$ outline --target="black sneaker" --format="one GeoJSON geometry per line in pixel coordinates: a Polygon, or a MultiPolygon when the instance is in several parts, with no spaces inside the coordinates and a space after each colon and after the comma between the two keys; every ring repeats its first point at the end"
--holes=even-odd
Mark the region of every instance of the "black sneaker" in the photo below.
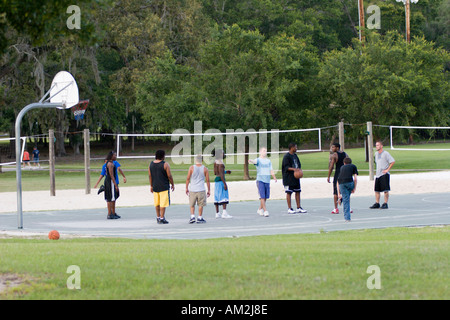
{"type": "Polygon", "coordinates": [[[383,203],[381,207],[381,209],[388,209],[388,204],[387,203],[383,203]]]}
{"type": "Polygon", "coordinates": [[[197,223],[206,223],[206,220],[203,219],[203,217],[199,217],[197,220],[197,223]]]}
{"type": "Polygon", "coordinates": [[[115,219],[119,219],[122,217],[116,214],[118,213],[114,213],[113,215],[117,218],[115,219]]]}
{"type": "Polygon", "coordinates": [[[105,191],[105,189],[104,185],[101,185],[98,191],[98,194],[100,194],[100,193],[105,191]]]}
{"type": "Polygon", "coordinates": [[[378,203],[373,204],[371,207],[368,208],[373,209],[379,209],[380,208],[380,204],[378,203]]]}
{"type": "Polygon", "coordinates": [[[161,224],[161,220],[158,216],[156,219],[157,220],[157,224],[161,224]]]}
{"type": "Polygon", "coordinates": [[[160,222],[158,223],[163,224],[168,224],[169,222],[164,218],[160,218],[160,222]]]}
{"type": "Polygon", "coordinates": [[[119,219],[113,214],[109,215],[108,214],[107,219],[119,219]]]}
{"type": "Polygon", "coordinates": [[[189,224],[192,224],[196,222],[196,221],[195,217],[192,217],[191,219],[190,217],[189,224]]]}

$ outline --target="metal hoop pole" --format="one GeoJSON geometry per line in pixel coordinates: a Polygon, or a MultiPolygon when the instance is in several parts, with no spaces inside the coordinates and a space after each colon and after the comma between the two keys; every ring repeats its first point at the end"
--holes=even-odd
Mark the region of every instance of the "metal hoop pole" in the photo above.
{"type": "Polygon", "coordinates": [[[33,103],[28,105],[23,109],[21,110],[16,119],[15,128],[15,135],[16,141],[15,145],[16,157],[16,171],[17,193],[17,203],[18,225],[18,229],[23,229],[23,220],[22,197],[22,184],[21,177],[22,179],[21,168],[21,122],[25,114],[30,110],[38,108],[57,108],[63,106],[59,103],[33,103]]]}

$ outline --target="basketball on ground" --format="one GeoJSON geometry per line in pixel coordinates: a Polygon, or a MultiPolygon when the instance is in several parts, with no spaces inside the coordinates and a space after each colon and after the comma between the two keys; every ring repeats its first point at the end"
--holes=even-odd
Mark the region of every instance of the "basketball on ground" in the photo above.
{"type": "Polygon", "coordinates": [[[60,237],[60,235],[58,231],[54,230],[53,230],[49,232],[48,237],[51,240],[58,240],[60,237]]]}

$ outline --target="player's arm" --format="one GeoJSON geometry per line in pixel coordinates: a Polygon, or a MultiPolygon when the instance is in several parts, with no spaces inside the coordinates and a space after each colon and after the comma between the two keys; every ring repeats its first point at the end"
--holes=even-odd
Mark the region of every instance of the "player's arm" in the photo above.
{"type": "Polygon", "coordinates": [[[101,175],[100,176],[97,182],[94,187],[94,189],[97,188],[98,185],[103,178],[105,176],[101,175]]]}
{"type": "Polygon", "coordinates": [[[206,179],[207,189],[208,189],[207,193],[207,197],[211,196],[210,195],[210,181],[209,172],[207,168],[205,166],[204,169],[204,174],[206,179]]]}
{"type": "Polygon", "coordinates": [[[385,174],[389,172],[395,163],[395,161],[394,161],[390,163],[388,168],[385,170],[383,170],[384,175],[385,174]]]}
{"type": "Polygon", "coordinates": [[[273,178],[275,181],[276,184],[277,180],[277,179],[274,171],[272,165],[271,161],[270,163],[270,173],[273,178]]]}
{"type": "Polygon", "coordinates": [[[337,161],[336,159],[337,155],[335,152],[332,156],[331,154],[330,161],[328,171],[328,173],[327,182],[330,183],[330,178],[334,168],[335,164],[337,161]]]}
{"type": "Polygon", "coordinates": [[[340,192],[339,183],[337,180],[336,187],[337,185],[338,198],[342,198],[342,196],[340,192]]]}
{"type": "Polygon", "coordinates": [[[227,190],[227,186],[224,175],[225,174],[224,169],[225,168],[224,165],[219,165],[218,168],[219,175],[224,185],[224,190],[227,190]]]}
{"type": "Polygon", "coordinates": [[[164,167],[166,171],[169,181],[171,185],[171,189],[173,192],[175,188],[173,178],[171,173],[170,166],[166,161],[164,164],[164,167]]]}
{"type": "Polygon", "coordinates": [[[127,180],[121,168],[119,166],[118,170],[119,172],[123,177],[123,180],[125,184],[127,182],[127,180]]]}
{"type": "Polygon", "coordinates": [[[191,166],[188,171],[188,173],[186,181],[186,195],[189,195],[189,185],[192,173],[193,173],[193,166],[191,166]]]}
{"type": "Polygon", "coordinates": [[[150,167],[149,167],[148,171],[149,175],[149,179],[150,189],[151,193],[153,193],[152,181],[152,177],[150,167]]]}
{"type": "Polygon", "coordinates": [[[357,185],[357,174],[355,173],[353,178],[354,184],[354,190],[353,188],[352,193],[355,193],[357,185]]]}

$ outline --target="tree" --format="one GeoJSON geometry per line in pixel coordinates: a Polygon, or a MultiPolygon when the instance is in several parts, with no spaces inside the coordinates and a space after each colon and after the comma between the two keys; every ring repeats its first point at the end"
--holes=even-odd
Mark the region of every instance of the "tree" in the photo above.
{"type": "Polygon", "coordinates": [[[319,78],[324,94],[324,108],[320,111],[324,116],[340,119],[353,123],[360,123],[364,121],[371,121],[375,124],[394,125],[405,125],[448,126],[450,122],[449,97],[449,88],[448,75],[444,70],[444,65],[449,58],[449,54],[444,50],[434,48],[433,43],[427,41],[423,38],[414,38],[411,44],[407,45],[402,35],[393,32],[389,32],[384,36],[374,33],[368,33],[366,44],[362,45],[358,41],[354,41],[354,47],[328,53],[320,70],[319,78]]]}
{"type": "MultiPolygon", "coordinates": [[[[309,86],[318,70],[319,61],[315,53],[308,51],[306,43],[293,37],[289,37],[284,34],[267,39],[257,31],[244,31],[237,24],[223,30],[216,28],[211,40],[200,47],[198,60],[191,66],[177,65],[174,59],[168,53],[164,59],[157,59],[155,68],[138,87],[138,104],[143,113],[143,117],[154,130],[161,130],[166,133],[178,128],[192,129],[193,122],[200,119],[203,123],[203,128],[214,128],[224,132],[228,129],[268,129],[292,126],[299,126],[293,114],[303,114],[309,106],[307,102],[311,96],[308,90],[309,86]]],[[[247,169],[244,177],[249,178],[247,169]]]]}
{"type": "MultiPolygon", "coordinates": [[[[14,29],[22,35],[26,35],[30,39],[32,46],[42,46],[48,41],[53,38],[65,38],[74,34],[66,27],[66,20],[69,16],[66,12],[68,7],[74,2],[69,0],[35,0],[31,1],[15,0],[0,0],[0,54],[4,53],[9,44],[6,34],[9,28],[14,29]]],[[[82,28],[76,32],[77,39],[81,42],[85,42],[92,41],[94,37],[94,25],[84,22],[82,28]]],[[[83,8],[83,15],[88,17],[94,10],[98,8],[96,1],[88,0],[81,0],[76,2],[83,8]]],[[[89,21],[88,18],[83,21],[89,21]]]]}

